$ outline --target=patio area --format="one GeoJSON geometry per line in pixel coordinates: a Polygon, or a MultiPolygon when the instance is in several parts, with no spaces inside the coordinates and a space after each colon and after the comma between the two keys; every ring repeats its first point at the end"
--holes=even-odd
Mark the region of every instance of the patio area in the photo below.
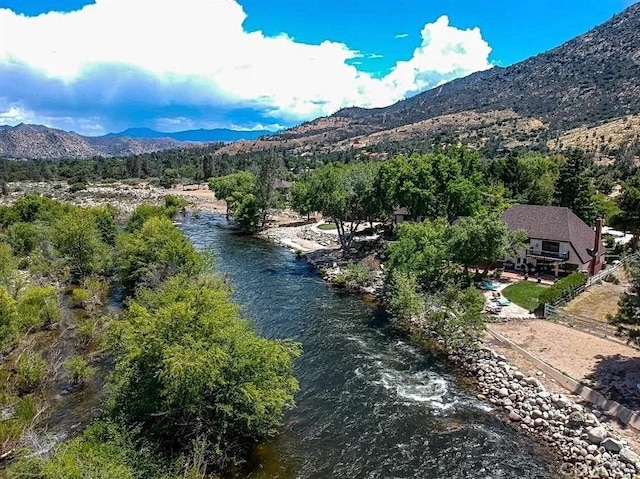
{"type": "Polygon", "coordinates": [[[503,272],[500,279],[486,280],[478,285],[483,291],[485,298],[485,311],[498,319],[503,319],[534,318],[535,314],[529,313],[538,305],[530,304],[531,308],[528,309],[519,305],[505,297],[503,293],[504,289],[511,285],[524,282],[531,283],[531,287],[534,288],[539,285],[552,285],[554,281],[550,278],[531,278],[524,280],[523,275],[513,272],[503,272]]]}

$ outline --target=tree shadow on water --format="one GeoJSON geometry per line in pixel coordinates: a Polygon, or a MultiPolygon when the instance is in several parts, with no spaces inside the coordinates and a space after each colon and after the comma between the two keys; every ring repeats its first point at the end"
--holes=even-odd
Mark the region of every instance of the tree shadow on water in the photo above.
{"type": "Polygon", "coordinates": [[[602,355],[598,356],[599,360],[595,367],[593,372],[585,377],[592,382],[592,389],[596,390],[608,399],[615,401],[628,408],[634,410],[640,410],[640,357],[630,357],[618,354],[607,356],[602,355]]]}

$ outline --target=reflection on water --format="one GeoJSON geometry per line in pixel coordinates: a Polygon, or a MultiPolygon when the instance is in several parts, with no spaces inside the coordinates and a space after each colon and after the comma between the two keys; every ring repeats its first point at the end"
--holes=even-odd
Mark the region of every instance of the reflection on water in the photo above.
{"type": "Polygon", "coordinates": [[[285,250],[229,230],[223,216],[202,213],[198,218],[191,216],[180,226],[198,248],[212,247],[217,255],[217,269],[227,274],[235,289],[235,296],[262,335],[275,338],[292,338],[303,343],[304,353],[295,366],[300,384],[296,409],[286,414],[281,437],[255,447],[253,466],[240,477],[250,478],[550,478],[555,465],[537,451],[532,441],[496,419],[484,404],[475,400],[472,393],[458,383],[447,366],[415,349],[389,327],[385,316],[372,305],[352,296],[342,294],[322,283],[308,268],[306,264],[285,250]]]}

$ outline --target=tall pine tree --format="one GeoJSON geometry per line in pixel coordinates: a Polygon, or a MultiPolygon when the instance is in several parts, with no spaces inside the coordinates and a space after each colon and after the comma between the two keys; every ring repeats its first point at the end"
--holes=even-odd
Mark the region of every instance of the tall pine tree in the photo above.
{"type": "Polygon", "coordinates": [[[587,175],[588,163],[588,159],[582,151],[574,150],[569,154],[565,163],[561,165],[555,188],[555,205],[569,207],[573,212],[589,225],[593,225],[597,216],[595,205],[593,198],[595,193],[591,178],[587,175]]]}

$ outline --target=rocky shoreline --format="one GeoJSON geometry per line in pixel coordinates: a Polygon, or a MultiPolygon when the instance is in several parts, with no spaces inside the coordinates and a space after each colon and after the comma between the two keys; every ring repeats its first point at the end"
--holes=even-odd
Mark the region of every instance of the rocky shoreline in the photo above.
{"type": "Polygon", "coordinates": [[[449,360],[475,379],[479,400],[486,401],[495,406],[499,414],[511,423],[537,438],[557,452],[562,462],[563,474],[569,477],[590,478],[608,478],[629,479],[640,476],[640,457],[627,445],[626,441],[616,436],[607,425],[598,419],[605,413],[579,405],[562,394],[550,394],[538,379],[525,374],[517,368],[509,365],[505,357],[486,347],[482,347],[473,351],[449,355],[449,360]]]}

